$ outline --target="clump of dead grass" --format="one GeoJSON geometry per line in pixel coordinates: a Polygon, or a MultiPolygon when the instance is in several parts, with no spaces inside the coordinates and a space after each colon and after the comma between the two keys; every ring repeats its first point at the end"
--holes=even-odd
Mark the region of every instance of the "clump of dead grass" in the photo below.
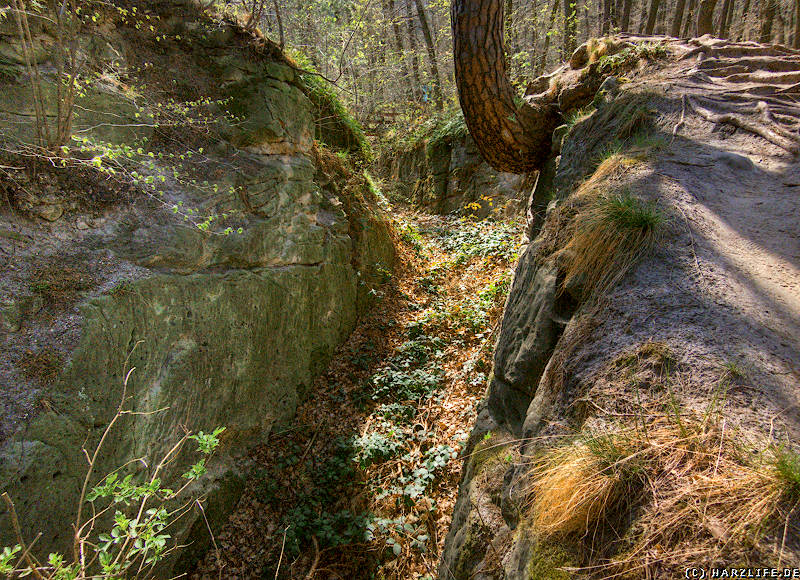
{"type": "Polygon", "coordinates": [[[789,518],[800,500],[800,460],[796,454],[769,448],[756,456],[743,450],[744,435],[731,429],[718,417],[683,417],[659,418],[646,425],[624,426],[574,439],[570,443],[548,451],[533,462],[527,504],[533,527],[544,538],[573,536],[582,539],[610,536],[602,530],[614,526],[621,511],[636,515],[633,526],[626,532],[612,531],[618,546],[610,551],[608,546],[588,546],[590,557],[583,565],[605,577],[650,577],[653,571],[684,567],[687,562],[781,562],[789,528],[794,525],[789,518]],[[597,557],[601,553],[612,557],[597,557]]]}
{"type": "Polygon", "coordinates": [[[545,536],[574,534],[583,535],[592,529],[620,500],[635,482],[636,465],[632,460],[635,450],[628,441],[621,437],[601,434],[578,440],[574,444],[554,449],[541,458],[536,466],[532,485],[529,491],[532,498],[533,523],[536,529],[545,536]]]}
{"type": "Polygon", "coordinates": [[[63,364],[61,358],[57,353],[50,349],[45,348],[37,352],[27,350],[17,363],[24,376],[30,379],[36,380],[46,385],[55,381],[61,371],[63,364]]]}
{"type": "Polygon", "coordinates": [[[597,196],[596,200],[577,214],[573,222],[573,236],[564,248],[565,266],[564,288],[578,282],[582,288],[584,296],[607,289],[617,282],[655,242],[663,217],[654,204],[645,203],[627,190],[616,193],[606,191],[597,196]]]}
{"type": "Polygon", "coordinates": [[[67,304],[76,298],[79,293],[94,288],[98,283],[91,274],[86,271],[75,266],[58,262],[49,262],[35,268],[31,275],[29,282],[29,289],[33,292],[42,296],[46,303],[61,305],[67,304]]]}

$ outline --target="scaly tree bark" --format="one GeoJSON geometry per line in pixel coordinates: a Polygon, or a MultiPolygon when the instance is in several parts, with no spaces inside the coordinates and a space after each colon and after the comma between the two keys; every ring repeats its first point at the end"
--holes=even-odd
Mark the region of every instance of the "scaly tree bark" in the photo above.
{"type": "Polygon", "coordinates": [[[516,104],[514,90],[507,76],[503,35],[504,29],[504,0],[453,0],[451,11],[456,86],[467,126],[478,148],[489,164],[497,170],[522,173],[538,168],[550,155],[552,131],[558,123],[559,115],[556,107],[549,105],[516,104]]]}
{"type": "Polygon", "coordinates": [[[698,12],[697,27],[697,35],[700,36],[707,34],[713,34],[713,18],[714,10],[716,6],[717,0],[701,0],[698,12]]]}
{"type": "Polygon", "coordinates": [[[422,0],[415,0],[417,13],[425,42],[429,60],[430,71],[432,80],[433,98],[438,109],[443,110],[443,98],[441,86],[441,78],[439,73],[437,57],[434,43],[427,17],[425,7],[422,0]]]}

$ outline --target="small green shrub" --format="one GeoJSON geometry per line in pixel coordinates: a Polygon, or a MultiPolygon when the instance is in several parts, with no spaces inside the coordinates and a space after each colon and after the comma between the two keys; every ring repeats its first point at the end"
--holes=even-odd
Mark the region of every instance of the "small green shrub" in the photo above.
{"type": "Polygon", "coordinates": [[[397,424],[407,424],[411,422],[416,415],[417,411],[416,407],[399,403],[391,403],[379,406],[376,410],[375,414],[384,418],[397,424]]]}
{"type": "Polygon", "coordinates": [[[390,430],[389,435],[374,431],[354,439],[353,445],[357,449],[356,460],[363,469],[375,463],[385,461],[399,454],[404,448],[404,443],[403,439],[394,437],[394,431],[390,430]]]}

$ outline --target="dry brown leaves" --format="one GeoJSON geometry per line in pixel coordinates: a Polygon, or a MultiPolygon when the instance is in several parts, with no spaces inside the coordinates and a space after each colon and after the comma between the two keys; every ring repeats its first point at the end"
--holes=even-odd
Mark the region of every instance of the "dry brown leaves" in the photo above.
{"type": "Polygon", "coordinates": [[[484,393],[485,381],[475,379],[489,374],[493,341],[506,293],[499,293],[486,314],[484,328],[479,331],[459,323],[457,314],[461,305],[493,281],[508,273],[511,263],[495,257],[473,257],[460,263],[437,247],[425,228],[450,225],[437,217],[405,215],[403,219],[419,224],[427,249],[421,252],[404,243],[397,243],[398,260],[392,280],[380,289],[381,298],[337,352],[323,375],[316,380],[290,428],[276,429],[267,443],[251,451],[254,467],[243,497],[216,541],[220,551],[209,553],[193,573],[192,578],[369,578],[378,568],[383,579],[404,579],[434,576],[456,499],[462,459],[450,460],[422,495],[412,501],[392,493],[380,494],[413,469],[426,450],[446,444],[458,450],[474,420],[477,404],[484,393]],[[412,429],[427,434],[423,441],[407,440],[404,452],[379,463],[357,468],[347,482],[332,480],[328,490],[318,490],[325,499],[325,511],[370,513],[379,518],[403,520],[414,533],[405,533],[400,525],[376,532],[371,542],[351,542],[336,546],[326,545],[322,534],[302,543],[301,551],[291,551],[292,529],[286,530],[287,514],[315,495],[320,476],[337,457],[337,443],[363,435],[375,426],[377,402],[363,398],[364,386],[408,338],[406,327],[434,305],[440,310],[455,314],[432,321],[424,330],[429,337],[442,340],[436,365],[445,378],[435,396],[419,401],[412,429]],[[418,281],[431,275],[438,285],[433,294],[418,281]],[[423,533],[428,536],[422,551],[414,538],[423,533]],[[400,547],[393,552],[389,539],[400,547]]]}

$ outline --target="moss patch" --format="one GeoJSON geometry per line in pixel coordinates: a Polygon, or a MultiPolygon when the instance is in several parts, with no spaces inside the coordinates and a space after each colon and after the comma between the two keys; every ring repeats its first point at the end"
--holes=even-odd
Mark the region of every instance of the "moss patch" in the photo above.
{"type": "Polygon", "coordinates": [[[571,565],[571,559],[568,553],[561,547],[549,545],[536,545],[533,549],[526,570],[526,578],[529,580],[567,580],[571,576],[562,568],[571,565]]]}
{"type": "Polygon", "coordinates": [[[362,127],[342,103],[331,84],[317,74],[311,62],[305,55],[296,52],[291,55],[300,67],[311,72],[299,74],[299,87],[314,105],[315,138],[332,148],[358,154],[365,160],[370,161],[372,157],[371,148],[362,127]]]}

